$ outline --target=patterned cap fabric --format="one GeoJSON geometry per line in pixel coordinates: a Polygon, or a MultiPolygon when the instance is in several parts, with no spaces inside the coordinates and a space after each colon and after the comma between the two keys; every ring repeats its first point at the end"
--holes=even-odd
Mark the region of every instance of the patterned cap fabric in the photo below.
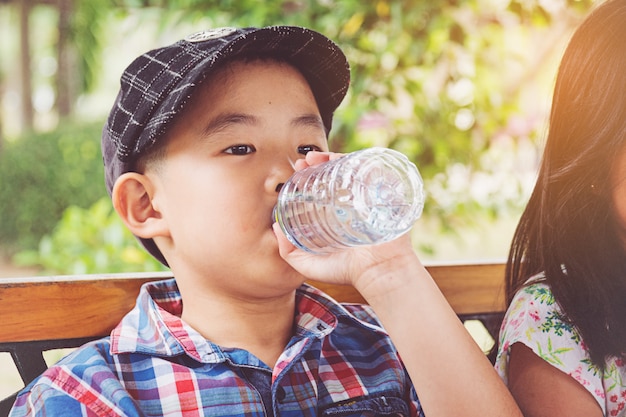
{"type": "MultiPolygon", "coordinates": [[[[328,132],[331,127],[333,114],[347,92],[350,81],[349,63],[339,47],[329,39],[314,31],[300,27],[282,26],[273,26],[262,28],[221,28],[199,32],[168,46],[152,50],[135,59],[126,69],[121,78],[121,88],[103,129],[102,148],[107,191],[111,194],[116,179],[122,174],[133,170],[138,157],[160,140],[189,100],[198,85],[202,83],[220,63],[240,56],[265,54],[285,60],[298,69],[306,78],[315,97],[323,122],[328,132]]],[[[152,240],[140,239],[148,251],[160,261],[168,265],[152,240]]]]}

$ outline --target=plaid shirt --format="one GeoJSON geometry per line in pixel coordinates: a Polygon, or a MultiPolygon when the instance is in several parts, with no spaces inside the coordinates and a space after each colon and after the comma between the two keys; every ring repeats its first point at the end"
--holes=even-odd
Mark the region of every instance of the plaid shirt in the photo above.
{"type": "Polygon", "coordinates": [[[181,320],[182,301],[174,279],[143,285],[136,307],[122,320],[109,337],[86,344],[49,369],[20,393],[9,416],[14,417],[30,415],[46,416],[265,416],[267,405],[269,413],[278,416],[376,416],[380,415],[423,416],[415,391],[393,345],[368,306],[338,304],[318,290],[304,284],[298,291],[294,334],[273,370],[249,353],[239,349],[224,349],[208,341],[181,320]],[[268,383],[264,390],[255,376],[266,374],[268,383]]]}

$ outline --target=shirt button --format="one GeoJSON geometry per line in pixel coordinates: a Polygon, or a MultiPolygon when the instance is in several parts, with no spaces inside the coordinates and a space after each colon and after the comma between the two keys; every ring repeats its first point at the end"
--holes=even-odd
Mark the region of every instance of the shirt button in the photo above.
{"type": "Polygon", "coordinates": [[[284,400],[286,396],[286,393],[283,387],[281,386],[279,386],[276,391],[276,398],[279,403],[282,403],[284,400]]]}

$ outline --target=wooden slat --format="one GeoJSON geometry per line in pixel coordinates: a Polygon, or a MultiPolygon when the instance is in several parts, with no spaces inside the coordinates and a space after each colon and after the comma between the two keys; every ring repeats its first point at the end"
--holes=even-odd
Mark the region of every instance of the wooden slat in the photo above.
{"type": "Polygon", "coordinates": [[[106,335],[133,306],[140,287],[143,283],[150,280],[161,279],[169,274],[121,274],[117,275],[38,277],[14,279],[0,279],[0,342],[16,342],[38,340],[76,338],[106,335]]]}
{"type": "MultiPolygon", "coordinates": [[[[170,272],[162,273],[149,273],[65,276],[0,279],[0,342],[18,342],[36,340],[65,339],[106,335],[133,306],[140,287],[144,282],[171,277],[170,272]]],[[[489,263],[429,265],[428,269],[457,314],[468,314],[498,312],[504,309],[503,283],[504,263],[489,263]]],[[[353,287],[313,283],[339,301],[346,302],[365,302],[353,287]]]]}
{"type": "MultiPolygon", "coordinates": [[[[504,275],[505,263],[498,261],[492,262],[468,263],[446,263],[426,265],[427,269],[456,313],[461,315],[500,312],[505,309],[504,283],[504,275]]],[[[316,282],[310,283],[323,290],[336,299],[343,302],[361,303],[366,302],[354,287],[332,285],[316,282]]]]}
{"type": "Polygon", "coordinates": [[[430,265],[426,267],[448,301],[457,314],[474,314],[498,312],[504,311],[506,306],[504,282],[505,262],[485,262],[483,263],[448,264],[430,265]]]}

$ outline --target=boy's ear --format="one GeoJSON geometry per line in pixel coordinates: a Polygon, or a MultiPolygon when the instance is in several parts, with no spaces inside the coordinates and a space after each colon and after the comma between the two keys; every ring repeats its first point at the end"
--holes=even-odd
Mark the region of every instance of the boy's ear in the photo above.
{"type": "Polygon", "coordinates": [[[162,236],[167,233],[167,227],[166,223],[157,207],[154,206],[153,202],[154,186],[150,178],[142,174],[132,172],[128,172],[121,175],[115,182],[112,192],[112,199],[113,205],[118,214],[131,232],[136,236],[143,238],[152,238],[156,236],[162,236]]]}

